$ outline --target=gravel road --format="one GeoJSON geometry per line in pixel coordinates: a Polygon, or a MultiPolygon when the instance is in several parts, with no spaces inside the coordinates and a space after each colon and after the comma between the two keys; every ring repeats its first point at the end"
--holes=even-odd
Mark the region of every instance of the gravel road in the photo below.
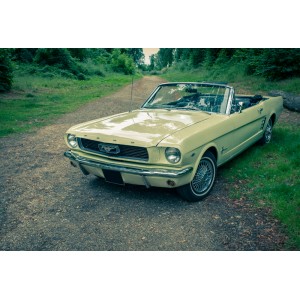
{"type": "Polygon", "coordinates": [[[108,115],[139,107],[157,84],[163,82],[161,78],[152,76],[141,79],[134,83],[133,101],[130,105],[131,84],[110,96],[98,100],[85,106],[73,113],[65,115],[53,124],[32,133],[16,135],[0,139],[0,250],[216,250],[281,250],[286,239],[278,222],[271,217],[268,210],[255,208],[248,199],[230,199],[228,195],[229,185],[222,176],[222,167],[219,171],[216,184],[211,194],[205,201],[191,204],[183,201],[174,190],[154,188],[149,189],[139,186],[114,186],[92,176],[85,176],[76,168],[71,167],[68,160],[62,154],[67,148],[63,140],[63,135],[68,128],[75,124],[108,115]]]}

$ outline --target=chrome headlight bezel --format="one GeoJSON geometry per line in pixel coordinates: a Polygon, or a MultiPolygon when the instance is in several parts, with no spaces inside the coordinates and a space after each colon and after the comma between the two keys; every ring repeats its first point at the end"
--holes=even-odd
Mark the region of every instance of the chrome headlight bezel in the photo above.
{"type": "Polygon", "coordinates": [[[179,162],[181,158],[181,153],[179,149],[173,147],[169,147],[165,149],[165,156],[168,162],[175,164],[179,162]]]}
{"type": "Polygon", "coordinates": [[[67,141],[69,145],[71,148],[75,148],[78,147],[78,144],[76,136],[73,134],[68,134],[67,137],[67,141]]]}

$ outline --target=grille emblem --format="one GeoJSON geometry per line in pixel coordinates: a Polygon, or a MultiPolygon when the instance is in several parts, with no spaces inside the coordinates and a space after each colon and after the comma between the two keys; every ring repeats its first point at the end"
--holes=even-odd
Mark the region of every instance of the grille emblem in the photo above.
{"type": "Polygon", "coordinates": [[[115,154],[115,155],[120,153],[120,149],[118,145],[108,144],[103,144],[99,143],[98,146],[99,149],[101,153],[102,152],[109,154],[115,154]]]}

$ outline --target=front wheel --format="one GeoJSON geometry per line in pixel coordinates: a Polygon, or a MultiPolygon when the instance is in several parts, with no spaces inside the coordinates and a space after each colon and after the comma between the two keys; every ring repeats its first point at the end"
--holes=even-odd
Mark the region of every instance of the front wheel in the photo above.
{"type": "Polygon", "coordinates": [[[216,159],[214,155],[208,150],[203,156],[200,161],[197,170],[193,179],[190,183],[183,186],[177,188],[177,190],[182,197],[189,202],[195,202],[203,200],[210,192],[212,188],[215,181],[216,173],[216,159]]]}

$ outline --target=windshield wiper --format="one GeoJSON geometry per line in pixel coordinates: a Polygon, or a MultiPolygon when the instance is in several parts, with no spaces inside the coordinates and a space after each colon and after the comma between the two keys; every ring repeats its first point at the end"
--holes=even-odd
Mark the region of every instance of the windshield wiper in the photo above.
{"type": "Polygon", "coordinates": [[[152,110],[156,109],[165,110],[169,111],[175,108],[172,107],[170,107],[164,106],[166,107],[162,106],[159,107],[155,106],[146,106],[145,108],[145,106],[141,108],[146,109],[152,109],[150,110],[154,109],[152,110]]]}
{"type": "Polygon", "coordinates": [[[182,110],[190,110],[199,111],[205,113],[209,115],[211,115],[211,112],[201,110],[200,108],[194,107],[178,107],[175,109],[182,110]]]}
{"type": "Polygon", "coordinates": [[[175,110],[187,110],[200,111],[205,113],[209,115],[211,115],[211,113],[206,111],[204,111],[196,107],[184,107],[168,106],[170,107],[166,106],[154,107],[148,106],[150,107],[144,107],[142,108],[151,109],[163,109],[168,111],[175,110]]]}

